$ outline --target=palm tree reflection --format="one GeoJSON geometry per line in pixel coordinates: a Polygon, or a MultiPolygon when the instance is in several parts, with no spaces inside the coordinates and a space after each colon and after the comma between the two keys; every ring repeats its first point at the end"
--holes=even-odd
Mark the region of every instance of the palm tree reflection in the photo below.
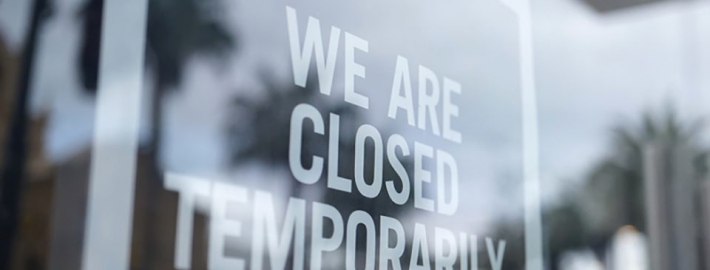
{"type": "MultiPolygon", "coordinates": [[[[550,269],[558,269],[560,260],[566,252],[586,249],[592,250],[601,261],[606,260],[615,235],[621,228],[635,228],[648,236],[647,214],[648,210],[648,199],[645,190],[644,152],[651,145],[661,145],[669,149],[687,149],[694,163],[691,174],[696,177],[692,189],[699,190],[703,180],[707,177],[710,148],[702,142],[704,124],[700,121],[685,121],[680,119],[671,107],[659,114],[645,113],[636,121],[617,125],[611,131],[611,140],[606,157],[596,162],[582,183],[567,189],[557,203],[544,209],[543,218],[543,225],[545,229],[546,249],[550,269]]],[[[509,223],[499,224],[499,233],[508,232],[509,223]]],[[[685,195],[697,199],[702,193],[685,195]]],[[[675,231],[670,234],[682,234],[691,232],[675,231]]],[[[510,262],[522,267],[525,262],[510,262]]],[[[662,181],[677,181],[671,177],[662,181]]],[[[699,216],[698,209],[691,209],[699,216]]],[[[667,161],[672,163],[672,158],[667,161]]]]}

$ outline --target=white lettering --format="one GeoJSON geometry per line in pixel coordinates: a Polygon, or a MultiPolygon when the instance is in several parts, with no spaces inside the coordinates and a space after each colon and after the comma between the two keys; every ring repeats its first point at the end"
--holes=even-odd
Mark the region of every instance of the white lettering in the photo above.
{"type": "Polygon", "coordinates": [[[346,258],[345,262],[346,266],[346,270],[356,270],[356,266],[355,259],[356,253],[357,225],[363,225],[366,232],[365,263],[364,270],[375,270],[375,256],[376,234],[374,221],[368,213],[363,211],[357,210],[352,213],[349,218],[347,223],[346,244],[346,258]]]}
{"type": "Polygon", "coordinates": [[[263,269],[263,262],[265,250],[265,243],[268,247],[268,251],[271,257],[270,264],[272,269],[285,269],[286,260],[293,238],[294,242],[293,270],[300,270],[304,269],[305,227],[305,218],[306,214],[305,201],[301,199],[291,198],[286,211],[281,232],[278,232],[275,217],[275,213],[272,196],[268,193],[257,191],[254,198],[254,219],[251,261],[251,270],[259,270],[263,269]]]}
{"type": "Polygon", "coordinates": [[[195,208],[197,196],[208,197],[211,195],[211,182],[200,179],[168,173],[165,176],[165,180],[164,184],[166,189],[179,192],[178,221],[177,220],[176,240],[174,264],[176,269],[189,269],[191,264],[192,248],[193,214],[195,208]]]}
{"type": "Polygon", "coordinates": [[[396,120],[398,109],[402,109],[406,112],[407,122],[410,126],[415,126],[414,117],[414,112],[412,96],[412,89],[410,75],[409,64],[407,59],[398,55],[395,68],[395,75],[391,91],[391,94],[389,106],[388,117],[396,120]],[[401,90],[403,90],[402,95],[400,95],[401,90]]]}
{"type": "Polygon", "coordinates": [[[378,130],[374,126],[368,125],[363,125],[358,130],[356,134],[355,151],[355,182],[358,189],[362,195],[368,198],[375,198],[380,192],[382,184],[383,170],[383,144],[381,136],[378,130]],[[374,164],[372,184],[367,184],[364,174],[365,170],[364,166],[365,158],[365,142],[368,137],[374,142],[374,158],[372,161],[374,164]]]}
{"type": "Polygon", "coordinates": [[[388,193],[392,201],[396,204],[403,205],[408,201],[410,193],[410,180],[404,167],[397,157],[396,152],[397,148],[401,149],[403,157],[409,156],[410,150],[404,137],[395,133],[388,139],[387,148],[387,158],[395,172],[400,177],[400,181],[402,184],[402,188],[401,192],[397,192],[394,186],[394,180],[387,180],[385,184],[388,193]]]}
{"type": "Polygon", "coordinates": [[[214,183],[213,187],[210,217],[209,247],[208,264],[210,269],[232,269],[241,270],[245,269],[245,261],[241,258],[233,258],[225,256],[224,252],[225,246],[225,239],[227,236],[234,237],[240,237],[242,234],[242,226],[241,222],[233,220],[227,218],[227,202],[243,203],[248,201],[246,189],[238,186],[221,183],[214,183]]]}
{"type": "Polygon", "coordinates": [[[355,92],[355,76],[366,78],[366,68],[363,66],[355,62],[355,49],[365,52],[368,52],[368,42],[356,36],[346,32],[345,37],[345,96],[344,94],[345,101],[363,108],[368,109],[369,107],[369,100],[367,97],[355,92]]]}
{"type": "Polygon", "coordinates": [[[313,203],[312,220],[311,262],[311,270],[320,270],[322,267],[322,263],[323,253],[335,251],[342,243],[344,231],[344,226],[342,217],[336,208],[330,205],[315,202],[313,203]],[[333,225],[333,231],[331,237],[326,237],[323,235],[324,231],[323,219],[329,219],[333,225]]]}
{"type": "Polygon", "coordinates": [[[438,191],[437,197],[438,201],[437,205],[439,213],[447,215],[454,215],[457,210],[459,201],[459,183],[457,165],[452,155],[442,150],[437,150],[437,193],[438,191]],[[445,173],[447,167],[450,174],[450,183],[446,186],[446,180],[445,173]],[[446,190],[447,186],[449,187],[450,195],[450,200],[447,202],[446,190]]]}
{"type": "Polygon", "coordinates": [[[419,66],[419,75],[418,96],[419,100],[418,115],[418,127],[422,130],[426,130],[427,124],[427,120],[426,116],[428,113],[431,124],[432,132],[439,137],[440,133],[436,112],[436,107],[440,100],[440,88],[439,81],[435,73],[431,70],[423,66],[419,66]],[[427,85],[431,85],[431,93],[428,93],[427,89],[427,85]]]}
{"type": "Polygon", "coordinates": [[[441,228],[436,227],[435,230],[435,270],[452,270],[457,258],[457,253],[456,240],[454,235],[451,231],[441,228]]]}
{"type": "Polygon", "coordinates": [[[414,232],[412,246],[412,253],[410,259],[410,270],[431,270],[431,266],[429,256],[429,251],[425,226],[419,223],[415,223],[414,232]],[[420,257],[422,261],[422,264],[418,264],[420,257]]]}
{"type": "Polygon", "coordinates": [[[304,184],[315,184],[320,178],[322,173],[324,161],[322,157],[314,156],[311,169],[304,168],[301,161],[303,134],[303,123],[306,119],[310,119],[314,125],[314,133],[323,135],[325,129],[323,120],[319,112],[313,106],[306,104],[300,104],[293,109],[290,126],[289,157],[289,166],[294,177],[300,182],[304,184]]]}
{"type": "Polygon", "coordinates": [[[459,110],[458,106],[453,104],[451,95],[452,93],[459,94],[461,93],[461,84],[448,78],[444,78],[443,93],[443,136],[444,138],[457,143],[462,143],[461,133],[452,129],[451,124],[452,117],[459,117],[459,110]]]}
{"type": "Polygon", "coordinates": [[[332,87],[340,36],[340,29],[336,27],[331,27],[330,40],[327,59],[324,57],[323,44],[320,23],[317,18],[309,17],[306,29],[306,33],[303,48],[301,48],[297,14],[296,10],[290,7],[286,7],[288,29],[292,62],[292,66],[294,74],[294,83],[301,87],[306,87],[307,80],[313,53],[315,52],[316,63],[320,88],[320,92],[326,95],[330,95],[332,87]]]}
{"type": "Polygon", "coordinates": [[[414,168],[414,207],[432,212],[434,211],[434,200],[424,197],[423,193],[424,189],[423,184],[424,182],[429,183],[431,182],[431,172],[424,169],[423,166],[423,157],[433,158],[433,149],[429,146],[416,142],[415,141],[414,149],[414,168]]]}
{"type": "Polygon", "coordinates": [[[405,246],[405,242],[404,238],[405,232],[401,223],[396,219],[385,216],[381,216],[380,221],[380,246],[379,269],[383,270],[387,270],[391,261],[392,270],[402,270],[400,259],[404,252],[405,246]],[[394,238],[395,246],[390,246],[390,242],[394,238]],[[393,231],[393,235],[389,233],[393,231]]]}
{"type": "Polygon", "coordinates": [[[340,123],[340,117],[336,114],[331,113],[330,116],[329,142],[328,155],[328,161],[327,184],[328,188],[342,191],[350,193],[352,188],[352,180],[338,176],[339,164],[339,147],[340,129],[339,131],[340,123]]]}
{"type": "Polygon", "coordinates": [[[497,253],[494,244],[492,238],[486,238],[486,245],[490,262],[491,262],[491,266],[493,270],[502,270],[502,264],[505,250],[506,242],[504,241],[499,241],[497,253]]]}

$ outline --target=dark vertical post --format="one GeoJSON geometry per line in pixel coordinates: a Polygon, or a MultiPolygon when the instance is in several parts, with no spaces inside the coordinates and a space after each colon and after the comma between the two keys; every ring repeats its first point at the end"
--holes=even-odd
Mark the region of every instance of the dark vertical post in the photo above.
{"type": "Polygon", "coordinates": [[[653,142],[644,146],[643,164],[644,182],[644,193],[646,209],[646,224],[649,240],[649,260],[650,270],[667,270],[671,269],[670,252],[671,247],[668,223],[669,215],[669,211],[667,193],[668,171],[666,149],[662,144],[653,142]]]}
{"type": "Polygon", "coordinates": [[[24,180],[27,149],[26,145],[28,120],[28,103],[33,66],[37,44],[38,33],[49,6],[49,0],[34,0],[29,30],[24,46],[21,71],[15,101],[9,134],[5,156],[1,177],[0,210],[0,253],[0,268],[9,269],[11,265],[12,249],[17,231],[17,227],[22,188],[24,180]]]}
{"type": "Polygon", "coordinates": [[[646,145],[644,156],[644,179],[646,203],[646,219],[649,237],[649,257],[652,270],[667,270],[674,269],[697,270],[699,261],[699,246],[697,234],[698,219],[695,205],[697,196],[698,182],[694,173],[692,152],[687,146],[682,144],[669,146],[658,143],[646,145]]]}

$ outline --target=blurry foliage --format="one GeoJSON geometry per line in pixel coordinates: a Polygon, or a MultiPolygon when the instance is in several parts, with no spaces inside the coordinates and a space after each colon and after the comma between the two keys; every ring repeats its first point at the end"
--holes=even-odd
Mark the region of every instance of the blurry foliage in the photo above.
{"type": "MultiPolygon", "coordinates": [[[[149,0],[146,42],[146,64],[153,76],[153,95],[151,107],[151,139],[147,145],[157,171],[159,150],[162,138],[163,98],[169,89],[173,89],[180,85],[184,76],[183,72],[190,60],[196,57],[206,56],[216,60],[226,60],[224,56],[237,47],[233,36],[223,23],[222,12],[222,2],[218,0],[149,0]]],[[[79,63],[81,80],[85,89],[91,93],[95,93],[98,81],[101,33],[103,18],[103,0],[89,0],[82,11],[84,33],[82,41],[82,50],[79,63]]]]}
{"type": "Polygon", "coordinates": [[[147,30],[148,54],[154,54],[147,57],[149,65],[153,69],[158,80],[163,81],[159,84],[170,88],[179,85],[183,77],[183,70],[190,59],[196,56],[208,56],[220,60],[227,53],[234,49],[235,41],[232,34],[227,30],[223,24],[221,0],[149,0],[148,28],[147,30]]]}
{"type": "MultiPolygon", "coordinates": [[[[147,36],[147,52],[146,59],[159,85],[166,87],[173,87],[179,85],[183,76],[183,70],[190,59],[196,56],[210,56],[219,59],[235,47],[236,43],[232,33],[223,24],[221,0],[149,0],[147,36]]],[[[101,33],[103,17],[103,0],[89,0],[82,11],[84,33],[82,43],[82,50],[80,62],[81,77],[85,88],[93,92],[97,88],[101,33]]]]}
{"type": "Polygon", "coordinates": [[[644,113],[637,123],[616,126],[613,130],[610,151],[607,157],[597,163],[589,175],[586,185],[582,189],[583,194],[587,201],[586,204],[590,206],[589,212],[596,215],[593,220],[589,220],[593,226],[589,229],[595,234],[607,235],[612,234],[622,226],[631,225],[642,231],[646,230],[643,178],[644,178],[643,157],[644,147],[653,144],[658,144],[672,148],[683,147],[689,149],[695,162],[695,175],[699,181],[706,178],[709,148],[700,141],[704,125],[702,121],[681,121],[669,106],[662,114],[644,113]]]}
{"type": "MultiPolygon", "coordinates": [[[[591,249],[601,258],[605,257],[605,252],[618,229],[626,225],[632,225],[644,233],[646,228],[643,177],[643,155],[644,147],[651,144],[659,144],[669,147],[685,147],[691,150],[695,161],[695,173],[699,182],[707,177],[709,148],[703,143],[701,138],[704,126],[703,121],[681,121],[672,108],[670,106],[659,113],[646,112],[636,121],[619,123],[611,129],[609,149],[606,156],[594,164],[582,183],[566,190],[558,202],[543,210],[543,222],[546,259],[549,268],[553,270],[558,269],[559,260],[564,252],[582,249],[591,249]]],[[[504,223],[498,225],[496,234],[501,235],[509,234],[505,228],[510,227],[510,223],[504,223]]],[[[524,258],[523,254],[507,254],[506,258],[524,258]]],[[[525,263],[510,261],[511,265],[521,266],[525,263]]]]}
{"type": "MultiPolygon", "coordinates": [[[[214,59],[225,60],[223,56],[235,48],[235,40],[232,33],[223,25],[221,0],[149,0],[146,42],[146,60],[147,66],[152,72],[154,85],[151,109],[151,139],[147,145],[157,173],[159,164],[157,160],[162,138],[163,98],[168,90],[179,86],[184,76],[183,72],[189,60],[199,56],[209,56],[214,59]]],[[[81,80],[85,89],[91,93],[95,93],[98,82],[99,61],[101,44],[101,37],[104,0],[89,0],[82,11],[84,34],[82,40],[82,48],[79,65],[81,80]]]]}

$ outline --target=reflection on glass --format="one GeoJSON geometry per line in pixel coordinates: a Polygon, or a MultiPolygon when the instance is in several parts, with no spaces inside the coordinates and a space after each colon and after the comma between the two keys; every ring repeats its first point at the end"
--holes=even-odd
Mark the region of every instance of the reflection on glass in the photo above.
{"type": "MultiPolygon", "coordinates": [[[[526,269],[525,260],[520,79],[517,16],[497,0],[431,2],[425,1],[279,1],[149,0],[144,87],[130,248],[130,269],[216,269],[244,264],[245,268],[345,269],[347,264],[359,269],[526,269]],[[312,61],[298,67],[296,42],[302,52],[321,41],[322,56],[315,48],[312,61]],[[402,106],[391,112],[392,96],[409,88],[412,108],[402,106]],[[348,94],[350,86],[369,101],[367,107],[348,94]],[[445,210],[455,191],[459,198],[454,211],[445,210]],[[431,173],[429,182],[416,186],[424,171],[431,173]],[[417,202],[417,196],[432,199],[432,207],[417,202]],[[459,180],[455,189],[447,180],[456,174],[459,180]],[[447,132],[447,128],[461,134],[460,142],[447,132]],[[299,108],[308,113],[299,123],[299,108]]],[[[629,270],[706,269],[710,259],[708,163],[708,137],[704,101],[707,84],[707,41],[702,30],[710,27],[708,4],[673,4],[649,5],[628,1],[610,4],[601,1],[547,0],[533,3],[539,107],[545,268],[629,270]]],[[[1,207],[0,269],[80,269],[82,261],[100,59],[104,0],[6,0],[0,2],[0,159],[3,168],[1,207]]]]}

